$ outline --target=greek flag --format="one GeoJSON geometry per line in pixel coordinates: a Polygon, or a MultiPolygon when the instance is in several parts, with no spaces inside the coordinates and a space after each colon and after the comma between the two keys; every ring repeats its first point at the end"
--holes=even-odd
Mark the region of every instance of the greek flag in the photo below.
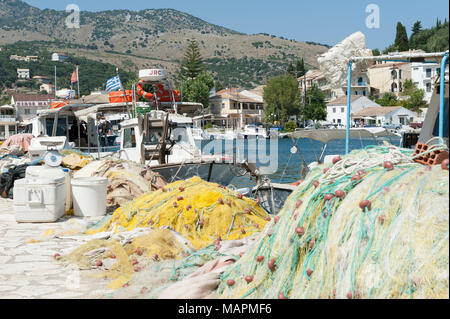
{"type": "Polygon", "coordinates": [[[108,79],[106,85],[106,89],[109,93],[110,92],[122,89],[121,88],[121,82],[119,76],[115,76],[115,77],[108,79]]]}

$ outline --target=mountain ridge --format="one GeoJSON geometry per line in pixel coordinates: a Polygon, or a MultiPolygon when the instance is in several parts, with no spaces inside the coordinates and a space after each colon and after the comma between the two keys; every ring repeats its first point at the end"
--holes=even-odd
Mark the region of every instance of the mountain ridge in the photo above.
{"type": "Polygon", "coordinates": [[[14,43],[18,41],[41,42],[45,45],[50,44],[51,49],[62,51],[100,61],[105,60],[109,63],[116,64],[131,71],[141,68],[160,67],[167,68],[170,74],[175,75],[191,37],[197,39],[208,69],[212,71],[216,79],[226,83],[250,87],[264,83],[268,78],[285,72],[289,62],[303,58],[308,67],[317,67],[317,55],[326,51],[328,47],[311,42],[307,43],[290,40],[263,33],[250,35],[213,24],[189,14],[173,9],[146,9],[137,11],[127,10],[109,10],[94,12],[80,11],[80,29],[67,29],[64,22],[70,13],[51,9],[38,9],[20,0],[1,0],[0,5],[0,45],[14,43]],[[83,49],[73,49],[75,45],[83,49]],[[225,70],[227,75],[219,74],[225,70]]]}

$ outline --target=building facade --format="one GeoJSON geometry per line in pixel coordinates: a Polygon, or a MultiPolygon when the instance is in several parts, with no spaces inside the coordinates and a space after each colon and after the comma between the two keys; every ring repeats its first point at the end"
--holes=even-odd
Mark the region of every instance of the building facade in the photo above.
{"type": "Polygon", "coordinates": [[[18,130],[18,122],[16,119],[14,107],[10,105],[2,105],[4,106],[0,106],[0,140],[5,140],[11,136],[12,135],[17,134],[18,130]]]}
{"type": "Polygon", "coordinates": [[[368,75],[370,80],[371,86],[377,89],[380,96],[379,97],[386,93],[392,93],[398,97],[403,91],[403,87],[404,81],[411,78],[411,65],[406,62],[400,62],[398,63],[378,63],[368,68],[368,75]]]}
{"type": "Polygon", "coordinates": [[[57,62],[64,62],[67,58],[68,60],[68,56],[66,54],[62,53],[53,53],[52,56],[51,60],[57,62]]]}
{"type": "MultiPolygon", "coordinates": [[[[327,104],[327,116],[326,121],[329,123],[338,124],[342,124],[346,128],[347,114],[347,96],[343,96],[339,98],[332,101],[327,104]]],[[[366,108],[371,107],[379,107],[380,105],[376,103],[364,96],[360,95],[351,95],[351,109],[350,116],[359,111],[366,108]]],[[[351,125],[357,124],[351,122],[351,125]]]]}
{"type": "MultiPolygon", "coordinates": [[[[440,71],[440,66],[441,65],[437,64],[415,62],[411,64],[411,77],[412,81],[416,84],[418,88],[425,91],[425,96],[424,98],[427,103],[429,103],[434,89],[436,80],[439,75],[440,71]]],[[[448,72],[448,64],[446,70],[448,72]]]]}
{"type": "Polygon", "coordinates": [[[29,79],[30,77],[30,70],[28,69],[17,69],[17,73],[18,79],[29,79]]]}
{"type": "Polygon", "coordinates": [[[351,115],[353,121],[363,123],[367,125],[374,125],[381,126],[385,124],[390,124],[407,125],[413,122],[417,119],[417,113],[400,106],[392,107],[369,107],[361,110],[351,115]]]}
{"type": "Polygon", "coordinates": [[[315,84],[325,95],[325,99],[327,102],[331,100],[336,98],[336,92],[332,91],[328,80],[323,73],[319,70],[310,70],[303,76],[298,78],[300,95],[303,100],[305,94],[305,90],[308,91],[315,84]]]}
{"type": "Polygon", "coordinates": [[[21,122],[27,121],[37,115],[37,110],[46,109],[50,108],[51,95],[35,94],[14,94],[11,98],[11,105],[14,106],[17,120],[21,122]]]}
{"type": "Polygon", "coordinates": [[[210,98],[209,110],[211,115],[222,119],[227,122],[226,126],[235,128],[242,127],[247,124],[263,121],[265,115],[264,112],[264,101],[262,96],[261,96],[255,91],[242,90],[237,88],[225,89],[218,92],[210,98]]]}

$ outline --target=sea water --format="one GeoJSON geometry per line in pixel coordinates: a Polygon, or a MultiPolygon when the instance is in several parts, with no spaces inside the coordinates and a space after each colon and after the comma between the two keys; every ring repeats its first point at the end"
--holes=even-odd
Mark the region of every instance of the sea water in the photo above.
{"type": "MultiPolygon", "coordinates": [[[[268,176],[272,182],[281,183],[290,183],[298,181],[301,177],[302,164],[303,160],[308,164],[315,161],[320,157],[324,144],[320,142],[308,139],[296,139],[284,138],[275,140],[277,145],[275,154],[270,152],[271,139],[261,140],[242,140],[226,141],[222,140],[206,141],[201,142],[202,153],[211,154],[216,153],[217,147],[211,148],[210,142],[222,144],[222,154],[232,155],[238,153],[238,156],[246,158],[256,158],[256,165],[259,167],[266,165],[268,156],[273,165],[276,161],[276,166],[268,176]],[[291,149],[295,144],[299,150],[292,155],[291,149]],[[237,143],[242,143],[242,147],[237,146],[237,143]],[[265,148],[261,143],[265,143],[265,148]],[[262,159],[263,163],[259,160],[262,159]]],[[[380,145],[383,143],[382,139],[363,138],[361,139],[350,139],[349,146],[350,151],[363,148],[370,145],[380,145]]],[[[345,140],[331,140],[325,150],[323,157],[327,155],[343,155],[345,152],[345,140]]],[[[238,188],[249,187],[254,186],[254,182],[250,181],[248,175],[244,176],[236,176],[230,184],[238,188]]],[[[395,146],[399,146],[400,140],[399,136],[385,139],[395,146]]]]}

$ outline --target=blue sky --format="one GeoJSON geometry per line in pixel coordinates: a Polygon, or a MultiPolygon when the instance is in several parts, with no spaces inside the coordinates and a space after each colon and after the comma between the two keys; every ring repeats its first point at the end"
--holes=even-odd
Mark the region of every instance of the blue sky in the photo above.
{"type": "Polygon", "coordinates": [[[435,25],[437,17],[448,20],[449,4],[448,0],[312,0],[305,1],[301,0],[180,0],[149,1],[97,0],[25,0],[28,4],[41,8],[50,8],[58,10],[65,10],[66,5],[73,3],[78,5],[82,11],[99,11],[117,9],[128,9],[137,10],[153,8],[171,8],[186,12],[209,22],[241,32],[248,33],[266,33],[302,41],[312,41],[334,45],[355,31],[361,31],[367,36],[367,47],[384,49],[394,41],[396,24],[399,20],[405,25],[409,35],[414,21],[421,20],[423,28],[435,25]],[[375,4],[379,7],[380,15],[380,27],[370,29],[366,27],[366,6],[370,4],[375,4]]]}

